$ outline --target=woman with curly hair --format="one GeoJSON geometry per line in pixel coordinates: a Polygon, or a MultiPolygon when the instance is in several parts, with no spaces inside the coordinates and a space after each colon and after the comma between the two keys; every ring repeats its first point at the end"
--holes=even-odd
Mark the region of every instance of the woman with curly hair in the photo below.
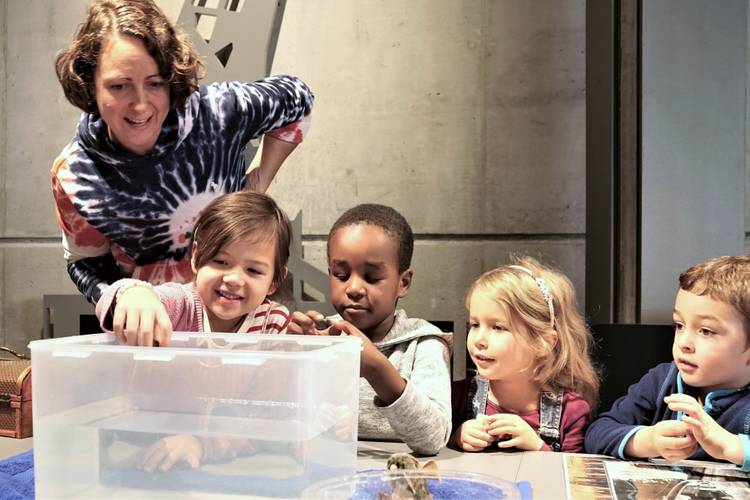
{"type": "Polygon", "coordinates": [[[78,29],[70,45],[56,56],[56,74],[68,101],[83,111],[73,138],[53,163],[52,182],[57,217],[63,232],[63,247],[70,277],[89,301],[96,303],[106,286],[121,278],[130,277],[153,283],[190,281],[189,243],[194,222],[202,208],[221,194],[246,189],[264,192],[287,156],[303,138],[314,98],[308,86],[293,76],[275,76],[254,83],[226,82],[198,86],[205,69],[185,35],[173,26],[152,0],[95,0],[89,7],[87,17],[78,29]],[[259,167],[247,173],[244,154],[247,142],[264,134],[264,146],[259,167]]]}

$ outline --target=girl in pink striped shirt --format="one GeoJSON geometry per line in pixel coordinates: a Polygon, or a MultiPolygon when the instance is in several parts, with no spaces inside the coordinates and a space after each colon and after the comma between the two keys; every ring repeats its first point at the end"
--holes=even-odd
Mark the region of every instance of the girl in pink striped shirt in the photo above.
{"type": "Polygon", "coordinates": [[[287,216],[269,196],[254,192],[242,191],[220,196],[212,201],[200,214],[194,225],[191,249],[191,264],[194,274],[194,282],[186,284],[169,283],[155,286],[140,280],[122,279],[108,287],[95,307],[102,328],[113,331],[122,341],[132,345],[168,345],[172,331],[260,333],[285,333],[290,316],[286,307],[267,298],[278,290],[286,276],[291,234],[291,227],[287,216]]]}

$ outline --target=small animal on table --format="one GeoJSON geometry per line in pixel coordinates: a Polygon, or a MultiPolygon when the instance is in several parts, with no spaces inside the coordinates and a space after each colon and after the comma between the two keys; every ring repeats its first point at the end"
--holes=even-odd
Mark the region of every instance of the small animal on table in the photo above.
{"type": "Polygon", "coordinates": [[[420,477],[419,471],[425,471],[437,476],[438,470],[438,466],[436,462],[431,460],[423,465],[413,456],[408,453],[395,453],[389,457],[386,467],[386,471],[399,470],[404,470],[403,475],[390,480],[391,486],[391,493],[379,492],[376,500],[432,500],[432,496],[429,491],[427,481],[425,477],[420,477]]]}

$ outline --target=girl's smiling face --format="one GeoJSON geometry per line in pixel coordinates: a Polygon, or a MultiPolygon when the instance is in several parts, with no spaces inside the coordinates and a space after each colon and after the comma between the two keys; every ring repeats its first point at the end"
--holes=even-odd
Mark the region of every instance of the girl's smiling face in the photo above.
{"type": "Polygon", "coordinates": [[[153,149],[161,132],[163,124],[169,111],[170,99],[168,83],[161,77],[157,63],[151,56],[140,39],[125,35],[113,34],[104,41],[95,72],[95,92],[97,107],[102,118],[107,125],[110,138],[124,148],[136,154],[143,155],[153,149]]]}
{"type": "Polygon", "coordinates": [[[193,262],[193,269],[195,273],[195,285],[202,300],[213,331],[234,332],[245,315],[255,310],[267,296],[276,291],[273,283],[276,252],[276,242],[269,238],[253,239],[238,239],[226,245],[212,258],[197,270],[193,262]]]}

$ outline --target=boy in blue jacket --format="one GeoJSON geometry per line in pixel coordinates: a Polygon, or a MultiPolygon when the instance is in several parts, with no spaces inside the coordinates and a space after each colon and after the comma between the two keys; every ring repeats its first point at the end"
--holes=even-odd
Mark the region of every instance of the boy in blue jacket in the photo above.
{"type": "Polygon", "coordinates": [[[590,453],[606,454],[625,459],[659,457],[674,461],[690,458],[728,461],[741,466],[743,471],[750,472],[750,314],[750,256],[716,258],[693,266],[680,275],[673,316],[675,328],[673,351],[674,362],[661,364],[652,369],[606,412],[599,416],[590,426],[585,437],[585,450],[590,453]]]}

